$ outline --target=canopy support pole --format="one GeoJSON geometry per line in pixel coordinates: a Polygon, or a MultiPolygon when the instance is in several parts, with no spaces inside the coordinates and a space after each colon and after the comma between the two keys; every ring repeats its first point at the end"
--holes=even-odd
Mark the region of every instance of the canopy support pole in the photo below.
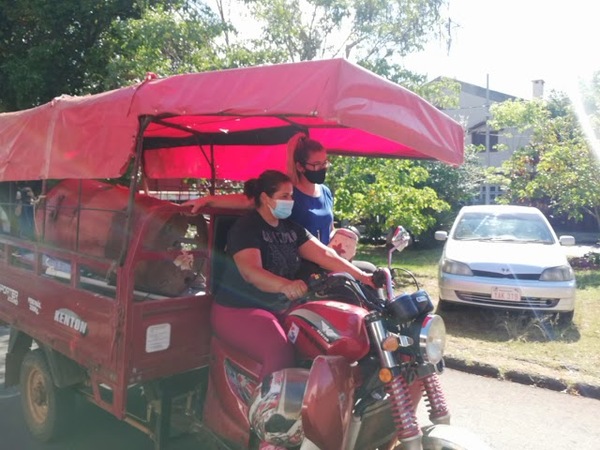
{"type": "Polygon", "coordinates": [[[211,171],[211,184],[209,188],[210,194],[213,195],[215,194],[216,180],[216,169],[215,164],[214,149],[214,145],[215,144],[211,143],[210,148],[210,161],[209,163],[211,171]]]}
{"type": "Polygon", "coordinates": [[[128,205],[126,215],[125,233],[118,262],[120,267],[124,264],[132,231],[135,208],[135,197],[137,188],[139,172],[141,167],[141,163],[143,151],[143,135],[147,127],[152,120],[152,116],[144,116],[139,119],[139,127],[136,139],[136,151],[132,170],[130,176],[130,183],[128,205]]]}

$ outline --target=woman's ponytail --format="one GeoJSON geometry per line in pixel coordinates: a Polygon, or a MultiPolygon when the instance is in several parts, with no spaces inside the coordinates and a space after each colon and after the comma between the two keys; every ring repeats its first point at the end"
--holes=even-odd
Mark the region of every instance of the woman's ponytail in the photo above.
{"type": "Polygon", "coordinates": [[[287,174],[290,178],[294,186],[298,184],[299,178],[299,174],[296,168],[297,156],[297,151],[298,147],[302,145],[307,138],[307,136],[303,133],[297,133],[288,141],[287,152],[287,174]]]}

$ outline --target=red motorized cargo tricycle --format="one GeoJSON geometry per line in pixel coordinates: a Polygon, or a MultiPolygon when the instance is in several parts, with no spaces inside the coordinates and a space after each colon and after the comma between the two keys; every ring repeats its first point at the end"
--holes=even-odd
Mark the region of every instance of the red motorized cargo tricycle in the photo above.
{"type": "MultiPolygon", "coordinates": [[[[20,385],[24,414],[30,431],[41,440],[55,439],[72,409],[73,396],[79,395],[153,437],[156,448],[166,448],[172,427],[201,432],[220,448],[287,448],[320,449],[430,448],[452,440],[447,437],[449,415],[437,376],[440,370],[443,321],[431,313],[430,302],[425,292],[395,297],[388,279],[380,297],[366,297],[356,282],[338,275],[314,288],[316,298],[291,308],[284,323],[289,337],[298,347],[298,367],[274,373],[268,380],[258,380],[259,364],[224,343],[212,333],[209,318],[215,288],[228,281],[221,278],[227,232],[241,211],[205,209],[195,216],[174,201],[173,179],[246,180],[268,168],[285,169],[285,142],[298,131],[305,131],[335,154],[438,159],[455,165],[462,162],[463,132],[460,126],[414,94],[344,60],[328,60],[183,75],[160,79],[150,77],[138,85],[87,97],[61,97],[31,110],[0,114],[0,181],[9,186],[26,179],[40,184],[41,196],[21,205],[32,220],[33,232],[26,233],[24,220],[19,233],[0,233],[0,319],[12,327],[6,363],[6,385],[20,385]],[[416,422],[415,406],[425,394],[434,425],[423,432],[416,422]],[[350,293],[350,299],[341,300],[340,286],[350,293]],[[116,183],[128,175],[129,187],[116,183]],[[333,285],[336,294],[325,293],[333,285]]],[[[2,207],[11,213],[14,190],[2,207]]],[[[450,442],[447,448],[464,448],[450,442]]]]}

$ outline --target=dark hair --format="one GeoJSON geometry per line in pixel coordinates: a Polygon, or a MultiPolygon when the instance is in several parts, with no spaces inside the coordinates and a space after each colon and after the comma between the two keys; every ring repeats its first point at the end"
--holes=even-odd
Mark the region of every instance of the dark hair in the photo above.
{"type": "Polygon", "coordinates": [[[326,150],[320,142],[309,138],[305,133],[297,133],[288,141],[287,152],[287,172],[290,177],[293,184],[296,185],[299,181],[301,174],[296,167],[296,162],[305,165],[309,158],[309,154],[312,152],[316,152],[326,150]]]}
{"type": "Polygon", "coordinates": [[[249,198],[253,198],[256,207],[260,206],[260,196],[264,191],[270,198],[276,192],[283,183],[291,183],[291,179],[285,174],[276,170],[265,170],[258,178],[250,179],[244,183],[244,194],[249,198]]]}
{"type": "Polygon", "coordinates": [[[294,151],[294,161],[302,164],[303,165],[308,161],[309,157],[309,153],[314,152],[325,150],[323,146],[320,142],[310,138],[304,135],[297,140],[296,147],[294,151]]]}

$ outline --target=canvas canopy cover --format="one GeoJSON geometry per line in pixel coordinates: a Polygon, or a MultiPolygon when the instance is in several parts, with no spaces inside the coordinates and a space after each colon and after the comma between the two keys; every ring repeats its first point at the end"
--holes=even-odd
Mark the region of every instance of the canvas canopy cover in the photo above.
{"type": "Polygon", "coordinates": [[[463,130],[460,125],[415,94],[343,59],[334,59],[187,74],[164,78],[148,77],[143,83],[99,94],[79,97],[61,96],[46,104],[27,110],[0,114],[0,181],[76,178],[114,178],[123,174],[135,152],[138,141],[143,151],[142,168],[148,178],[210,178],[243,180],[256,176],[267,168],[285,170],[287,139],[302,130],[335,154],[406,158],[435,159],[456,165],[463,162],[463,130]]]}

